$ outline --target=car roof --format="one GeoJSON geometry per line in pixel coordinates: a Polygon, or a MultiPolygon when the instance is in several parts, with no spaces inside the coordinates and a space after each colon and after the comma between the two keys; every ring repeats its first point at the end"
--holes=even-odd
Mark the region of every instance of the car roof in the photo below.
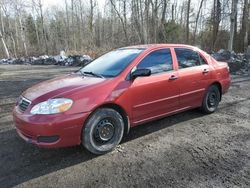
{"type": "Polygon", "coordinates": [[[144,45],[139,45],[129,46],[121,48],[122,49],[147,49],[147,50],[156,48],[165,47],[182,47],[193,48],[197,48],[195,47],[190,45],[182,44],[142,44],[144,45]]]}

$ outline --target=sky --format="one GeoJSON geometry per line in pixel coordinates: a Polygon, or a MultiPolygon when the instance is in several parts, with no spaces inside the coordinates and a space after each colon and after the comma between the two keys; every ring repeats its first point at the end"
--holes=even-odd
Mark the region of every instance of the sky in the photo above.
{"type": "MultiPolygon", "coordinates": [[[[41,0],[43,5],[44,5],[45,9],[46,8],[60,4],[63,2],[64,5],[64,0],[41,0]]],[[[97,0],[97,2],[100,8],[104,7],[105,1],[107,0],[97,0]]],[[[66,0],[69,1],[71,0],[66,0]]]]}
{"type": "Polygon", "coordinates": [[[58,4],[60,1],[61,0],[42,0],[42,4],[46,7],[48,7],[58,4]]]}

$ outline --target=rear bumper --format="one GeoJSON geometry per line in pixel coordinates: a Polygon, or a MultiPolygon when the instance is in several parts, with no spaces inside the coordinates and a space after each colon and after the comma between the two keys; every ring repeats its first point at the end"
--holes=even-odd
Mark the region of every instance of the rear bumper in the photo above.
{"type": "Polygon", "coordinates": [[[13,117],[17,132],[20,137],[27,142],[45,148],[55,148],[71,146],[75,145],[79,145],[81,142],[81,134],[82,128],[87,117],[88,117],[89,113],[74,114],[70,114],[42,115],[36,115],[24,114],[20,113],[16,106],[13,111],[13,117]]]}

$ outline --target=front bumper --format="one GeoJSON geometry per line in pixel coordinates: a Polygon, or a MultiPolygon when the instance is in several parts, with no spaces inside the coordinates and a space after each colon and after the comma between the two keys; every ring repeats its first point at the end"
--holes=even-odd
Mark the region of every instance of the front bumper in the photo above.
{"type": "Polygon", "coordinates": [[[55,148],[71,146],[75,145],[79,145],[81,142],[81,136],[82,128],[86,119],[90,113],[71,114],[67,114],[63,113],[64,114],[44,115],[36,115],[26,114],[19,111],[18,107],[15,107],[13,111],[13,117],[17,132],[21,138],[25,140],[26,142],[34,144],[40,147],[47,148],[55,148]]]}

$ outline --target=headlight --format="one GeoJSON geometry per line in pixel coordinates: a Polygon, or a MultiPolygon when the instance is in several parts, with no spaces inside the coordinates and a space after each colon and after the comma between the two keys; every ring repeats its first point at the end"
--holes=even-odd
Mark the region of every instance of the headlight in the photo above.
{"type": "Polygon", "coordinates": [[[64,98],[59,98],[55,99],[50,99],[46,101],[36,104],[31,110],[31,114],[52,114],[61,113],[66,111],[70,109],[73,103],[74,102],[70,99],[64,98]]]}

